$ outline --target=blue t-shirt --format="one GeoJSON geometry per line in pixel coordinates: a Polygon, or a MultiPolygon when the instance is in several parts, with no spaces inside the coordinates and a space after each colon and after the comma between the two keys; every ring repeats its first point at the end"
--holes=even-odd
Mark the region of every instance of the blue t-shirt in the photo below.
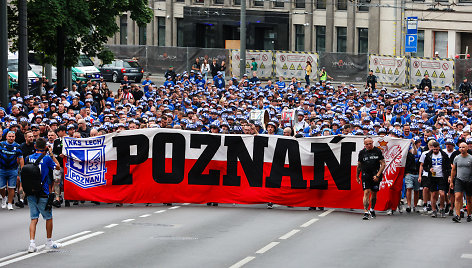
{"type": "MultiPolygon", "coordinates": [[[[55,169],[56,165],[52,159],[49,155],[45,155],[41,161],[39,165],[41,172],[41,179],[44,193],[49,195],[49,182],[48,178],[50,170],[55,169]]],[[[31,155],[29,155],[26,159],[25,164],[28,163],[34,163],[41,155],[41,153],[35,153],[31,155]]]]}
{"type": "Polygon", "coordinates": [[[10,145],[7,141],[3,141],[1,142],[0,143],[0,169],[7,170],[16,169],[18,168],[18,164],[17,159],[19,158],[23,158],[22,152],[18,143],[14,142],[10,145]]]}

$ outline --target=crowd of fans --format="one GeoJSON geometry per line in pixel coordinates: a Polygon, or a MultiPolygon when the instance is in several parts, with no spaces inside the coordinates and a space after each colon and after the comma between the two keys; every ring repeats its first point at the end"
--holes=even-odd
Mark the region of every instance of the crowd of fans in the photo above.
{"type": "MultiPolygon", "coordinates": [[[[225,77],[224,71],[210,69],[203,74],[196,67],[177,75],[171,66],[165,75],[165,82],[161,84],[154,83],[148,76],[141,84],[133,83],[125,77],[117,92],[113,92],[103,80],[83,82],[77,81],[69,88],[60,89],[46,80],[39,89],[40,94],[21,97],[19,93],[12,95],[7,109],[0,108],[0,115],[4,141],[8,132],[15,132],[15,142],[21,145],[23,157],[32,153],[34,141],[39,137],[45,137],[51,146],[58,149],[54,151],[61,163],[60,142],[64,136],[82,138],[120,131],[144,128],[172,128],[204,132],[231,134],[267,134],[308,137],[342,134],[347,135],[384,135],[412,139],[419,147],[415,150],[417,162],[428,141],[435,139],[444,150],[448,144],[456,148],[461,141],[472,144],[471,129],[472,101],[469,97],[470,85],[465,79],[466,89],[456,94],[448,85],[439,91],[432,91],[427,81],[410,90],[392,89],[377,86],[376,80],[369,76],[366,84],[359,86],[351,84],[333,84],[325,80],[309,84],[303,83],[295,78],[287,79],[280,77],[274,81],[260,81],[256,70],[240,79],[233,77],[225,77]],[[250,120],[251,111],[266,110],[269,116],[268,120],[250,120]]],[[[56,192],[60,194],[60,188],[56,184],[56,192]]]]}

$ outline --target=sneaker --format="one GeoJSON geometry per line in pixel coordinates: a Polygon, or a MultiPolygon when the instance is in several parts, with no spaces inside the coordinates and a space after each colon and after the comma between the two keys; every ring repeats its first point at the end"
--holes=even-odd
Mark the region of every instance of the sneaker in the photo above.
{"type": "Polygon", "coordinates": [[[407,207],[406,210],[407,213],[411,213],[411,207],[407,207]]]}
{"type": "Polygon", "coordinates": [[[457,215],[452,218],[453,222],[460,223],[461,221],[460,217],[457,215]]]}
{"type": "Polygon", "coordinates": [[[464,212],[462,209],[460,212],[460,217],[463,218],[464,218],[464,212]]]}
{"type": "MultiPolygon", "coordinates": [[[[100,202],[94,201],[92,201],[90,202],[96,205],[100,205],[100,202]]],[[[151,203],[146,203],[149,204],[151,203]]]]}
{"type": "Polygon", "coordinates": [[[472,219],[471,215],[468,215],[467,218],[467,222],[471,222],[472,220],[472,219]]]}
{"type": "Polygon", "coordinates": [[[172,206],[172,203],[162,203],[166,206],[172,206]]]}
{"type": "Polygon", "coordinates": [[[449,213],[451,205],[449,204],[447,204],[445,208],[445,212],[446,214],[449,213]]]}
{"type": "Polygon", "coordinates": [[[450,216],[454,216],[454,214],[453,209],[450,209],[448,215],[450,216]]]}
{"type": "Polygon", "coordinates": [[[437,216],[437,210],[435,210],[434,212],[433,210],[431,217],[436,218],[437,216]]]}
{"type": "Polygon", "coordinates": [[[376,218],[376,215],[374,210],[370,210],[371,219],[372,218],[376,218]]]}
{"type": "Polygon", "coordinates": [[[61,204],[59,200],[54,200],[52,203],[53,206],[57,208],[60,208],[61,206],[61,204]]]}
{"type": "Polygon", "coordinates": [[[317,207],[309,207],[308,211],[309,210],[312,211],[317,209],[315,208],[317,207]]]}
{"type": "Polygon", "coordinates": [[[427,211],[427,206],[424,206],[423,209],[423,213],[427,213],[428,209],[427,211]]]}
{"type": "Polygon", "coordinates": [[[388,209],[386,214],[389,215],[393,215],[393,213],[392,209],[388,209]]]}
{"type": "Polygon", "coordinates": [[[208,201],[207,206],[211,206],[212,204],[213,203],[209,202],[208,201]]]}
{"type": "Polygon", "coordinates": [[[441,218],[445,218],[446,217],[445,213],[445,209],[441,209],[440,212],[440,214],[441,218]]]}
{"type": "Polygon", "coordinates": [[[70,201],[69,200],[65,200],[65,207],[70,207],[70,201]]]}
{"type": "Polygon", "coordinates": [[[13,210],[13,206],[12,203],[8,203],[7,207],[8,205],[8,210],[13,210]]]}
{"type": "Polygon", "coordinates": [[[78,206],[79,204],[79,202],[78,201],[74,201],[73,204],[74,206],[78,206]]]}
{"type": "Polygon", "coordinates": [[[218,206],[218,203],[213,202],[212,205],[213,206],[218,206]]]}
{"type": "Polygon", "coordinates": [[[33,253],[37,251],[36,245],[34,244],[30,244],[28,248],[28,253],[33,253]]]}
{"type": "Polygon", "coordinates": [[[268,203],[267,205],[267,209],[272,209],[273,207],[273,203],[268,203]]]}
{"type": "Polygon", "coordinates": [[[432,207],[431,204],[427,204],[427,209],[428,213],[430,211],[432,211],[432,207]]]}
{"type": "Polygon", "coordinates": [[[421,206],[420,207],[424,205],[424,204],[423,200],[419,199],[417,203],[417,206],[421,206]]]}
{"type": "Polygon", "coordinates": [[[19,200],[20,201],[15,202],[15,206],[20,208],[24,208],[24,204],[23,201],[19,200]]]}
{"type": "Polygon", "coordinates": [[[7,207],[7,196],[6,196],[4,197],[3,197],[2,201],[1,208],[4,209],[7,207]]]}
{"type": "Polygon", "coordinates": [[[367,212],[365,212],[363,218],[361,219],[365,220],[369,220],[369,213],[367,212]]]}
{"type": "Polygon", "coordinates": [[[62,247],[62,245],[60,243],[56,242],[53,241],[53,242],[49,244],[47,243],[46,245],[46,249],[57,249],[62,247]]]}
{"type": "Polygon", "coordinates": [[[317,208],[321,211],[324,211],[324,207],[319,207],[317,208]]]}

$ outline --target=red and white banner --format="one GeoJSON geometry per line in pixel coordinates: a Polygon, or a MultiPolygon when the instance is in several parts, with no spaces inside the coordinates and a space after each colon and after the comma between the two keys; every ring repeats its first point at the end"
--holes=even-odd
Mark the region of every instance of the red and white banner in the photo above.
{"type": "MultiPolygon", "coordinates": [[[[87,200],[111,203],[205,203],[209,202],[250,204],[271,202],[283,205],[309,207],[362,208],[363,187],[356,182],[356,165],[359,151],[364,148],[362,136],[333,136],[297,139],[289,137],[266,135],[225,135],[166,129],[139,129],[85,139],[64,138],[64,153],[67,157],[65,168],[65,198],[71,200],[87,200]]],[[[387,165],[378,195],[376,209],[383,210],[396,207],[400,198],[406,155],[410,144],[409,140],[386,137],[374,137],[374,144],[383,150],[387,165]]]]}

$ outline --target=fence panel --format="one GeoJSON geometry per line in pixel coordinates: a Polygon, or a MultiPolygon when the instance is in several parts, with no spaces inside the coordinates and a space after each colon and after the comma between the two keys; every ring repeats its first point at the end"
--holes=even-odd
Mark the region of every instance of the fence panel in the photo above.
{"type": "Polygon", "coordinates": [[[377,77],[377,80],[380,85],[400,86],[404,86],[407,84],[408,72],[408,59],[405,57],[395,56],[381,55],[377,55],[373,54],[369,56],[369,69],[372,70],[377,77]]]}
{"type": "Polygon", "coordinates": [[[317,75],[318,63],[318,54],[315,53],[305,52],[279,51],[275,51],[275,76],[278,77],[283,76],[281,77],[288,78],[295,77],[298,79],[305,79],[305,74],[306,62],[309,61],[312,65],[312,72],[310,76],[310,80],[316,79],[317,75]]]}
{"type": "Polygon", "coordinates": [[[456,59],[455,62],[454,66],[455,74],[455,86],[457,89],[465,77],[466,78],[467,78],[469,82],[472,81],[472,60],[470,59],[456,59]]]}
{"type": "Polygon", "coordinates": [[[225,71],[226,75],[230,75],[229,68],[229,50],[225,49],[209,48],[188,48],[187,59],[187,69],[189,72],[191,68],[197,57],[200,58],[200,63],[203,63],[204,59],[207,59],[211,65],[212,59],[217,59],[217,63],[220,64],[224,61],[226,66],[227,67],[225,71]]]}
{"type": "Polygon", "coordinates": [[[320,53],[319,58],[319,67],[325,67],[327,72],[329,76],[333,77],[335,81],[346,82],[354,82],[358,83],[361,82],[365,82],[367,74],[367,54],[362,54],[358,55],[337,53],[320,53]]]}
{"type": "MultiPolygon", "coordinates": [[[[245,65],[246,73],[252,78],[251,69],[251,60],[253,57],[258,65],[257,73],[259,78],[265,79],[269,79],[273,77],[274,62],[273,59],[273,51],[251,50],[247,50],[246,53],[246,67],[245,65]]],[[[239,50],[231,50],[231,72],[233,76],[240,77],[240,54],[239,50]]]]}
{"type": "Polygon", "coordinates": [[[441,89],[447,84],[454,88],[454,60],[450,59],[434,58],[428,58],[412,57],[410,61],[410,83],[413,85],[419,85],[422,79],[425,75],[429,75],[434,89],[441,89]]]}

